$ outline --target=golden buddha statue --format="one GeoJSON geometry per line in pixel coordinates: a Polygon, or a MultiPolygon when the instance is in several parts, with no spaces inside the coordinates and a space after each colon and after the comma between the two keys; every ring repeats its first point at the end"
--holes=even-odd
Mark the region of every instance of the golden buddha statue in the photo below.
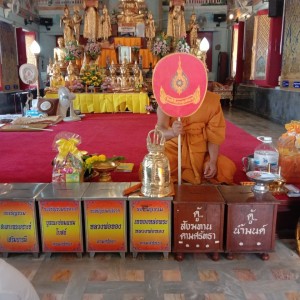
{"type": "Polygon", "coordinates": [[[100,33],[100,37],[104,39],[102,40],[108,40],[108,39],[111,35],[112,34],[111,21],[106,5],[104,5],[102,12],[102,14],[100,18],[100,27],[99,31],[100,33]]]}
{"type": "Polygon", "coordinates": [[[67,69],[67,76],[65,78],[65,84],[66,86],[70,86],[72,85],[74,81],[78,79],[78,77],[75,73],[75,71],[76,71],[74,66],[72,62],[73,61],[70,61],[68,66],[67,69]]]}
{"type": "Polygon", "coordinates": [[[193,49],[197,48],[197,44],[198,32],[199,26],[196,20],[197,18],[196,14],[193,12],[191,16],[189,21],[188,28],[190,32],[190,45],[192,52],[193,50],[193,49]]]}
{"type": "Polygon", "coordinates": [[[136,1],[135,5],[137,6],[133,7],[123,2],[123,11],[121,11],[121,13],[117,15],[117,19],[119,24],[131,24],[144,23],[144,17],[145,15],[138,9],[138,5],[136,1]]]}
{"type": "Polygon", "coordinates": [[[58,63],[55,63],[53,67],[53,74],[50,79],[50,87],[45,88],[45,91],[48,92],[57,93],[58,89],[65,86],[65,82],[64,78],[61,74],[60,67],[58,63]]]}
{"type": "Polygon", "coordinates": [[[139,84],[140,82],[140,71],[141,71],[137,62],[136,60],[135,62],[132,69],[133,74],[134,78],[134,82],[135,84],[139,84]]]}
{"type": "Polygon", "coordinates": [[[58,47],[55,47],[54,50],[54,61],[59,64],[60,67],[63,68],[66,66],[66,60],[65,62],[66,55],[64,39],[63,37],[58,37],[57,41],[58,47]]]}
{"type": "Polygon", "coordinates": [[[156,32],[155,25],[152,13],[150,11],[147,16],[147,18],[145,24],[146,25],[145,30],[145,35],[148,41],[147,46],[148,49],[150,49],[152,48],[152,44],[153,40],[155,37],[156,32]]]}
{"type": "Polygon", "coordinates": [[[111,84],[113,85],[116,84],[116,74],[117,70],[116,67],[114,63],[114,61],[112,61],[109,67],[110,76],[111,80],[111,84]]]}
{"type": "Polygon", "coordinates": [[[83,2],[83,6],[85,10],[84,25],[83,33],[83,37],[87,38],[87,39],[95,41],[99,38],[100,38],[99,31],[100,24],[99,23],[99,18],[98,7],[99,5],[98,0],[84,0],[83,2]]]}
{"type": "Polygon", "coordinates": [[[170,9],[168,17],[167,35],[171,37],[173,37],[174,42],[176,43],[178,39],[179,39],[186,36],[186,30],[184,14],[184,6],[182,5],[173,5],[172,1],[170,1],[170,9]]]}
{"type": "Polygon", "coordinates": [[[129,81],[130,74],[127,62],[127,59],[125,58],[122,63],[120,67],[120,75],[121,73],[120,79],[120,83],[121,89],[124,89],[129,88],[129,81]]]}
{"type": "Polygon", "coordinates": [[[80,26],[83,18],[80,14],[80,10],[79,6],[75,5],[73,9],[74,13],[73,16],[73,20],[74,32],[75,38],[79,46],[80,30],[80,26]]]}
{"type": "Polygon", "coordinates": [[[64,15],[61,17],[60,22],[60,26],[61,28],[63,24],[64,30],[64,40],[65,44],[66,44],[71,41],[74,41],[75,39],[74,29],[74,25],[72,17],[71,17],[69,9],[67,5],[65,5],[64,10],[64,15]]]}

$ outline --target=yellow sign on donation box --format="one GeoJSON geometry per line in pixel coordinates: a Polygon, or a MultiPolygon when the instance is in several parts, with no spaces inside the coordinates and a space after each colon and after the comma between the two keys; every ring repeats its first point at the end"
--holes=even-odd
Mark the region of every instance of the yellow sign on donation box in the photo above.
{"type": "Polygon", "coordinates": [[[23,183],[18,183],[10,184],[4,183],[6,184],[0,184],[0,252],[4,253],[17,252],[24,252],[39,253],[39,245],[37,235],[36,210],[35,205],[35,198],[38,194],[47,184],[23,183]]]}
{"type": "Polygon", "coordinates": [[[79,253],[83,252],[82,220],[81,207],[81,199],[84,192],[89,185],[89,183],[50,183],[43,191],[37,199],[39,206],[41,232],[42,246],[43,252],[75,252],[79,253]]]}
{"type": "Polygon", "coordinates": [[[83,196],[86,239],[86,248],[92,257],[95,252],[120,252],[120,255],[125,258],[125,253],[127,250],[127,211],[126,207],[127,197],[122,195],[124,190],[129,187],[130,183],[110,182],[92,182],[86,191],[83,196]]]}
{"type": "Polygon", "coordinates": [[[134,253],[143,252],[162,252],[166,253],[171,251],[171,203],[172,197],[164,197],[163,200],[153,199],[144,197],[139,200],[130,198],[129,196],[130,204],[130,234],[131,232],[130,240],[131,242],[130,247],[130,251],[134,253]]]}

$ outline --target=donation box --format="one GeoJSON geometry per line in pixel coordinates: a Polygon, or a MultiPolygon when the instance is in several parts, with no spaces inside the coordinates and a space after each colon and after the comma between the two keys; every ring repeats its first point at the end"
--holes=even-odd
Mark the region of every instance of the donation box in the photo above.
{"type": "Polygon", "coordinates": [[[173,251],[177,260],[182,260],[184,252],[204,252],[213,254],[212,259],[217,261],[219,258],[219,252],[223,252],[223,238],[224,216],[224,211],[225,203],[217,187],[209,185],[202,185],[198,186],[194,185],[181,185],[176,187],[175,191],[174,206],[173,212],[174,216],[174,232],[173,251]]]}
{"type": "Polygon", "coordinates": [[[84,211],[85,225],[86,251],[89,252],[92,258],[96,252],[120,252],[121,257],[125,258],[125,253],[127,250],[127,212],[126,207],[127,197],[123,195],[123,191],[129,187],[131,183],[109,182],[92,182],[83,195],[84,211]]]}
{"type": "Polygon", "coordinates": [[[136,257],[138,252],[163,252],[165,258],[167,258],[168,254],[171,250],[171,201],[173,200],[173,196],[159,197],[146,197],[137,193],[128,196],[130,213],[130,250],[133,254],[134,259],[136,257]]]}
{"type": "Polygon", "coordinates": [[[76,252],[80,257],[83,250],[82,221],[81,206],[81,201],[83,194],[88,187],[90,183],[51,183],[43,190],[37,198],[39,208],[42,245],[42,250],[49,253],[56,252],[76,252]]]}
{"type": "Polygon", "coordinates": [[[14,183],[12,184],[7,183],[3,184],[0,184],[0,250],[6,258],[9,252],[31,252],[35,254],[39,252],[39,246],[37,222],[36,214],[35,199],[44,187],[45,188],[46,184],[36,183],[14,183]]]}
{"type": "Polygon", "coordinates": [[[226,250],[229,259],[232,259],[232,253],[245,252],[262,253],[262,260],[266,260],[270,257],[266,252],[274,250],[275,244],[276,223],[277,211],[277,206],[279,203],[270,192],[254,194],[249,186],[220,186],[219,189],[227,205],[227,227],[226,250]]]}

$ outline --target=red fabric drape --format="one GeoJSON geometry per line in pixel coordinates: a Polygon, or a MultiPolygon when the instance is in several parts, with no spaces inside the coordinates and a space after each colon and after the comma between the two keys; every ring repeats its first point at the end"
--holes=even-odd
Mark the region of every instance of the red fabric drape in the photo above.
{"type": "MultiPolygon", "coordinates": [[[[19,64],[18,67],[19,69],[22,64],[26,64],[27,62],[27,58],[26,49],[30,45],[26,45],[26,36],[32,36],[33,39],[37,38],[35,32],[27,32],[22,30],[24,29],[20,28],[17,28],[16,31],[16,38],[17,42],[18,60],[19,64]]],[[[20,88],[21,90],[25,90],[29,88],[29,85],[28,85],[24,83],[20,80],[20,88]]]]}

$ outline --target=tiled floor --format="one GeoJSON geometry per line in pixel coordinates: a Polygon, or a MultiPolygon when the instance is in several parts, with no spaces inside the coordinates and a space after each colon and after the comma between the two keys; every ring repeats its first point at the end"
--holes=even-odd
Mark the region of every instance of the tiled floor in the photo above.
{"type": "Polygon", "coordinates": [[[251,300],[300,300],[300,259],[295,250],[295,242],[291,240],[277,240],[275,252],[270,253],[269,261],[264,261],[256,254],[237,254],[234,260],[228,260],[222,254],[219,261],[213,261],[205,254],[186,254],[185,259],[181,262],[176,261],[171,253],[166,260],[161,253],[140,253],[135,260],[129,252],[124,260],[117,254],[107,254],[97,253],[93,259],[86,255],[79,259],[75,254],[53,254],[49,259],[44,255],[36,259],[29,254],[11,254],[7,260],[25,274],[32,282],[41,298],[45,300],[75,300],[79,299],[92,300],[196,300],[204,299],[215,300],[235,299],[240,300],[244,299],[251,300]]]}
{"type": "MultiPolygon", "coordinates": [[[[182,262],[175,261],[173,254],[169,254],[169,259],[164,259],[163,253],[139,253],[135,260],[129,252],[124,260],[116,253],[98,253],[92,258],[85,254],[79,259],[74,253],[66,254],[60,254],[54,253],[50,258],[43,254],[39,258],[35,258],[30,254],[10,254],[6,260],[24,273],[33,284],[42,300],[162,300],[223,300],[227,299],[268,300],[300,300],[300,259],[296,251],[295,240],[276,240],[275,252],[270,253],[269,261],[264,261],[256,254],[237,254],[234,260],[229,260],[222,254],[219,261],[212,261],[205,253],[187,254],[182,262]]],[[[226,118],[255,136],[264,135],[269,135],[276,139],[284,132],[284,126],[272,123],[247,113],[239,111],[233,108],[223,107],[226,118]]]]}
{"type": "Polygon", "coordinates": [[[243,129],[252,135],[256,137],[261,136],[271,136],[275,143],[281,135],[283,133],[286,131],[284,125],[279,124],[269,121],[265,119],[246,112],[233,107],[228,107],[230,106],[224,104],[223,109],[226,119],[230,121],[239,127],[243,129]]]}

